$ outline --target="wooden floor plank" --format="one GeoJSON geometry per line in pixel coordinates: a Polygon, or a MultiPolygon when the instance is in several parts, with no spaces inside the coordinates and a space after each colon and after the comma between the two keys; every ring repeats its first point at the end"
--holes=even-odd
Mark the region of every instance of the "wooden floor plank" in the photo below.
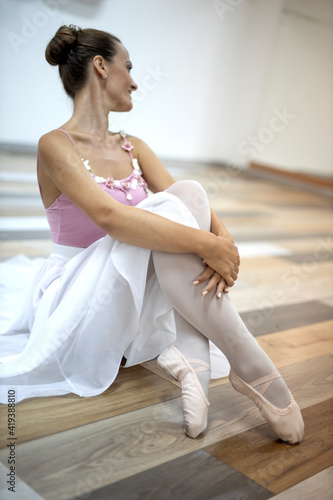
{"type": "MultiPolygon", "coordinates": [[[[236,244],[244,241],[251,242],[264,240],[274,242],[280,242],[283,240],[293,240],[297,239],[302,240],[310,236],[318,240],[318,241],[327,238],[331,234],[327,231],[327,227],[325,224],[321,227],[313,226],[310,231],[309,229],[303,226],[301,231],[298,230],[302,223],[298,223],[292,227],[290,227],[288,232],[286,229],[281,230],[283,222],[279,220],[279,226],[275,227],[270,227],[270,219],[266,220],[266,224],[262,223],[258,224],[256,220],[252,221],[252,218],[247,225],[244,220],[244,225],[235,224],[231,224],[225,221],[227,226],[234,238],[236,244]]],[[[221,219],[225,220],[222,213],[218,213],[221,219]]]]}
{"type": "Polygon", "coordinates": [[[280,367],[304,361],[333,352],[333,320],[331,321],[326,321],[267,335],[257,337],[258,344],[265,350],[277,367],[280,367]]]}
{"type": "MultiPolygon", "coordinates": [[[[157,366],[155,360],[144,365],[149,366],[154,373],[151,365],[155,365],[155,372],[166,380],[168,384],[159,383],[159,379],[150,377],[138,367],[122,370],[115,384],[103,394],[94,398],[80,398],[74,395],[27,400],[17,405],[17,416],[22,423],[20,430],[20,441],[23,442],[43,436],[95,421],[135,409],[179,396],[179,391],[170,392],[168,383],[180,386],[157,366]],[[35,426],[34,422],[37,415],[43,415],[39,419],[39,427],[35,426]],[[122,398],[124,391],[128,391],[126,398],[122,398]],[[96,404],[100,410],[96,414],[96,404]]],[[[266,351],[279,368],[288,364],[295,363],[333,351],[332,338],[333,322],[323,322],[303,328],[278,333],[258,338],[259,343],[266,351]]],[[[219,379],[211,384],[211,387],[227,383],[228,379],[219,379]]],[[[0,415],[5,411],[5,407],[0,407],[0,415]]]]}
{"type": "Polygon", "coordinates": [[[43,239],[46,241],[50,241],[51,234],[49,230],[15,230],[11,231],[0,231],[0,239],[3,239],[7,241],[19,241],[28,239],[33,240],[38,240],[43,239]]]}
{"type": "Polygon", "coordinates": [[[89,495],[90,500],[108,500],[112,499],[125,500],[180,500],[209,500],[242,498],[260,500],[271,498],[271,492],[250,480],[242,474],[203,451],[199,450],[192,453],[123,480],[93,491],[89,495]]]}
{"type": "MultiPolygon", "coordinates": [[[[139,366],[119,370],[119,374],[112,386],[102,394],[94,397],[82,398],[73,394],[52,397],[28,399],[16,405],[16,416],[19,434],[19,441],[22,443],[58,432],[77,427],[93,422],[98,421],[174,398],[180,395],[179,389],[161,378],[139,366]]],[[[0,404],[0,444],[0,448],[6,446],[5,436],[7,435],[6,428],[6,406],[0,404]]]]}
{"type": "MultiPolygon", "coordinates": [[[[312,252],[306,253],[299,253],[294,255],[290,255],[286,257],[283,258],[290,263],[291,262],[298,264],[303,264],[304,266],[307,262],[311,262],[315,259],[313,250],[312,252]]],[[[322,261],[326,261],[330,260],[330,262],[333,258],[333,251],[327,252],[326,251],[321,254],[320,259],[322,261]]]]}
{"type": "Polygon", "coordinates": [[[290,239],[280,240],[279,244],[290,250],[293,255],[303,254],[305,252],[312,254],[320,252],[325,256],[331,256],[333,253],[333,235],[329,234],[322,238],[317,238],[306,236],[302,240],[296,239],[290,239]]]}
{"type": "MultiPolygon", "coordinates": [[[[206,188],[212,207],[220,216],[238,243],[249,242],[265,253],[257,257],[241,257],[240,277],[229,293],[238,311],[260,323],[253,333],[281,371],[308,419],[306,439],[299,447],[294,447],[287,453],[286,445],[276,440],[253,404],[231,388],[227,378],[215,380],[211,385],[208,429],[202,437],[194,440],[184,437],[179,385],[158,368],[155,361],[121,373],[112,389],[98,397],[82,399],[72,395],[61,397],[29,400],[17,406],[18,466],[23,486],[29,484],[48,500],[64,500],[77,497],[105,486],[108,494],[110,484],[134,494],[138,485],[140,494],[157,498],[148,487],[159,477],[163,478],[164,489],[155,490],[169,498],[178,495],[171,480],[176,476],[182,494],[196,494],[211,481],[216,500],[257,499],[255,490],[218,494],[218,477],[237,478],[240,486],[248,471],[238,472],[201,449],[222,441],[231,444],[238,434],[242,440],[239,455],[258,453],[261,465],[258,474],[265,469],[274,477],[278,488],[300,481],[297,485],[283,492],[284,500],[303,498],[310,492],[324,500],[326,492],[317,485],[320,480],[326,481],[332,467],[314,476],[313,465],[326,468],[327,451],[323,442],[323,426],[327,424],[327,406],[332,396],[332,371],[330,311],[315,304],[333,307],[332,259],[333,255],[332,201],[329,197],[253,176],[248,172],[232,169],[223,169],[202,163],[170,162],[174,178],[196,178],[206,188]],[[274,255],[274,247],[288,250],[288,255],[274,255]],[[295,452],[304,445],[304,457],[295,457],[295,452]],[[282,470],[279,458],[285,462],[286,468],[282,470]],[[180,472],[185,469],[188,483],[180,472]]],[[[12,216],[45,214],[40,202],[36,174],[36,155],[0,153],[6,171],[0,192],[0,211],[12,216]]],[[[48,231],[26,231],[24,227],[19,232],[0,231],[0,238],[8,238],[0,245],[0,260],[21,253],[33,257],[47,257],[52,247],[48,231]]],[[[6,465],[8,452],[0,450],[0,457],[6,465]]],[[[0,423],[6,416],[6,407],[0,409],[0,423]]]]}
{"type": "MultiPolygon", "coordinates": [[[[47,500],[58,500],[65,491],[69,499],[76,495],[77,487],[83,493],[121,480],[220,441],[259,426],[258,432],[271,440],[272,449],[278,454],[284,445],[277,441],[270,430],[262,426],[263,420],[258,411],[251,401],[234,391],[229,383],[211,390],[210,397],[209,426],[204,435],[196,439],[187,438],[183,433],[182,410],[179,398],[76,428],[19,445],[17,448],[20,459],[20,474],[22,479],[47,500]],[[86,477],[92,478],[88,485],[86,477]]],[[[285,367],[281,371],[302,409],[327,400],[332,396],[332,357],[328,355],[296,365],[285,367]]],[[[6,462],[8,450],[0,450],[0,460],[6,462]]]]}
{"type": "Polygon", "coordinates": [[[2,260],[10,258],[14,255],[20,254],[21,253],[31,258],[38,257],[47,257],[51,253],[52,247],[52,242],[49,240],[43,240],[39,239],[35,240],[29,240],[11,241],[2,241],[0,247],[0,256],[2,260]]]}
{"type": "Polygon", "coordinates": [[[330,306],[333,307],[333,295],[328,297],[327,298],[320,301],[322,303],[330,306]]]}
{"type": "MultiPolygon", "coordinates": [[[[332,278],[331,274],[324,276],[318,278],[315,272],[303,273],[301,278],[297,276],[298,270],[291,269],[291,274],[285,278],[285,282],[282,282],[282,278],[278,283],[272,284],[262,284],[256,288],[255,283],[249,291],[249,288],[244,289],[237,287],[237,281],[234,287],[230,291],[230,296],[238,312],[251,311],[260,309],[267,306],[267,302],[271,306],[290,305],[315,300],[324,300],[332,296],[333,290],[332,278]]],[[[239,279],[243,279],[241,275],[239,279]]]]}
{"type": "MultiPolygon", "coordinates": [[[[281,442],[280,452],[276,454],[276,450],[268,436],[264,436],[262,428],[253,429],[205,448],[205,450],[237,470],[244,473],[253,480],[274,493],[278,493],[333,465],[333,436],[332,432],[333,422],[333,399],[330,399],[303,409],[303,415],[306,431],[304,440],[299,444],[292,446],[281,442]]],[[[267,423],[263,427],[268,427],[267,423]]]]}
{"type": "Polygon", "coordinates": [[[0,499],[3,500],[43,500],[43,498],[39,495],[20,479],[15,472],[15,480],[13,481],[14,485],[8,484],[6,480],[11,480],[7,476],[9,469],[0,463],[0,499]],[[15,491],[7,489],[13,487],[15,491]]]}
{"type": "MultiPolygon", "coordinates": [[[[333,328],[333,320],[331,321],[324,321],[306,326],[257,337],[257,341],[270,357],[278,369],[282,367],[301,362],[327,354],[333,351],[333,338],[332,334],[333,328]]],[[[157,364],[156,359],[142,364],[147,369],[180,388],[180,384],[165,373],[157,364]]],[[[210,384],[210,388],[223,384],[228,383],[228,378],[223,378],[211,380],[210,384]]],[[[257,321],[262,316],[258,315],[257,321]]]]}
{"type": "Polygon", "coordinates": [[[317,301],[308,301],[297,304],[278,306],[267,302],[268,307],[263,307],[256,310],[241,313],[241,317],[248,328],[255,336],[263,335],[281,331],[325,321],[332,320],[333,326],[333,307],[321,303],[317,301]]]}
{"type": "MultiPolygon", "coordinates": [[[[288,265],[285,259],[281,256],[262,256],[242,257],[242,254],[240,253],[241,260],[240,275],[242,279],[246,272],[247,273],[256,272],[258,269],[263,270],[270,270],[273,268],[281,270],[285,270],[288,265]]],[[[280,246],[283,251],[283,248],[281,245],[277,245],[280,246]]]]}
{"type": "MultiPolygon", "coordinates": [[[[304,283],[311,282],[314,277],[317,279],[324,278],[328,276],[332,277],[333,273],[333,262],[330,260],[320,261],[313,257],[312,260],[306,260],[300,263],[295,263],[285,260],[284,270],[280,267],[274,267],[267,272],[267,269],[259,267],[259,268],[253,270],[243,271],[240,267],[240,272],[239,277],[247,282],[258,287],[262,285],[274,285],[276,289],[281,282],[281,285],[286,284],[293,289],[294,289],[296,285],[302,281],[304,283]],[[299,279],[301,275],[302,280],[299,279]]],[[[332,291],[333,281],[331,281],[331,289],[332,291]]]]}
{"type": "Polygon", "coordinates": [[[317,499],[324,500],[332,500],[333,484],[333,467],[331,466],[294,486],[273,497],[274,500],[296,500],[294,499],[311,500],[317,499]]]}

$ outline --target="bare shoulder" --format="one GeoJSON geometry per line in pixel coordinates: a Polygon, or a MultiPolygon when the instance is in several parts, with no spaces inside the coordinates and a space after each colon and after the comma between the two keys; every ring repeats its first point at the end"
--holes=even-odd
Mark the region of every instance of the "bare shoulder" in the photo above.
{"type": "Polygon", "coordinates": [[[38,144],[38,156],[40,169],[48,171],[52,168],[54,168],[57,163],[59,167],[66,165],[66,163],[75,161],[79,156],[78,152],[64,132],[54,129],[40,137],[38,144]]]}
{"type": "Polygon", "coordinates": [[[131,135],[126,135],[127,140],[133,145],[134,151],[138,153],[146,151],[150,149],[148,145],[141,139],[135,136],[131,135]]]}
{"type": "Polygon", "coordinates": [[[63,141],[62,134],[66,140],[66,135],[57,130],[53,130],[41,136],[38,142],[38,179],[43,195],[42,200],[46,208],[52,204],[56,198],[60,195],[62,190],[58,187],[54,179],[54,175],[57,170],[57,160],[62,152],[66,150],[67,144],[63,141]]]}
{"type": "Polygon", "coordinates": [[[174,183],[175,181],[156,154],[153,151],[144,141],[134,136],[127,135],[127,138],[133,146],[133,156],[138,159],[139,164],[149,188],[152,192],[156,192],[164,190],[174,183]]]}
{"type": "Polygon", "coordinates": [[[64,133],[56,129],[55,129],[48,132],[41,136],[38,142],[38,148],[39,152],[46,153],[49,151],[49,148],[59,144],[67,143],[68,142],[68,138],[66,137],[64,133]]]}
{"type": "Polygon", "coordinates": [[[137,137],[132,135],[126,134],[126,138],[133,143],[135,143],[139,145],[140,144],[146,144],[143,140],[137,137]]]}

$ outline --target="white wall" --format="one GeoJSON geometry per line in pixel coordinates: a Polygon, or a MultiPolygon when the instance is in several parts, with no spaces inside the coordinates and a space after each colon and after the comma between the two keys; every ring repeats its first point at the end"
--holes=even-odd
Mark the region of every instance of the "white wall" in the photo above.
{"type": "MultiPolygon", "coordinates": [[[[284,36],[280,21],[286,14],[282,0],[153,0],[0,0],[0,46],[1,68],[6,68],[0,83],[0,142],[36,144],[40,135],[63,124],[71,115],[71,102],[62,89],[56,68],[49,66],[44,59],[45,46],[60,25],[70,23],[107,30],[117,35],[128,49],[134,65],[133,76],[139,85],[133,110],[128,114],[110,113],[110,130],[121,128],[146,140],[161,157],[210,161],[229,161],[244,164],[249,158],[247,140],[259,133],[274,109],[295,101],[295,80],[290,80],[291,88],[277,84],[276,70],[281,80],[280,52],[302,46],[294,34],[289,37],[282,50],[280,46],[284,36]],[[281,95],[276,92],[276,88],[284,87],[281,95]]],[[[274,138],[260,153],[259,159],[265,162],[303,169],[315,166],[307,159],[316,157],[318,147],[306,142],[304,155],[294,163],[294,149],[286,149],[281,137],[290,142],[289,131],[295,135],[299,148],[299,138],[309,133],[312,122],[307,115],[294,121],[284,133],[275,134],[274,138]]],[[[325,122],[325,130],[322,136],[324,167],[333,156],[326,138],[332,130],[327,108],[320,106],[316,111],[316,122],[325,122]]],[[[314,94],[332,96],[332,87],[323,89],[321,79],[312,81],[314,94]]],[[[327,65],[328,48],[317,63],[317,72],[327,65]]],[[[303,52],[303,66],[308,66],[307,54],[303,52]]],[[[317,43],[323,44],[321,31],[317,43]]],[[[304,31],[295,35],[304,37],[304,31]]]]}
{"type": "Polygon", "coordinates": [[[327,175],[333,175],[333,6],[333,0],[286,0],[281,15],[275,47],[271,54],[270,69],[258,112],[258,121],[256,126],[257,146],[251,146],[251,155],[256,161],[288,170],[327,175]],[[279,120],[278,125],[279,131],[267,130],[276,108],[286,110],[284,121],[279,120]]]}

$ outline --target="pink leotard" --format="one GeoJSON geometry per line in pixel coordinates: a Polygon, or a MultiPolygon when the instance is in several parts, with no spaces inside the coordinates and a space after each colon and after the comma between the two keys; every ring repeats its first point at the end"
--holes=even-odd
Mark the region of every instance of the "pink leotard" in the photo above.
{"type": "MultiPolygon", "coordinates": [[[[86,248],[95,241],[105,236],[107,234],[100,228],[62,193],[46,210],[46,214],[50,228],[52,241],[58,244],[77,247],[86,248]]],[[[81,157],[83,164],[87,169],[92,177],[101,187],[106,192],[117,201],[121,203],[134,206],[147,197],[147,185],[141,174],[142,173],[136,159],[133,158],[131,151],[133,147],[127,140],[125,134],[121,131],[120,133],[123,139],[122,148],[128,152],[132,160],[133,170],[132,174],[124,179],[118,180],[96,176],[90,172],[89,160],[85,160],[81,157]]],[[[76,149],[75,144],[67,132],[62,129],[58,129],[66,134],[76,149]]],[[[38,154],[37,156],[37,170],[38,168],[38,154]]]]}

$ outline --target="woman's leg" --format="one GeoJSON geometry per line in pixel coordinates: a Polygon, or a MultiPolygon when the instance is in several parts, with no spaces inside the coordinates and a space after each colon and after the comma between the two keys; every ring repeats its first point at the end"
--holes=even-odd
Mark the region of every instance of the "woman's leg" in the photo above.
{"type": "Polygon", "coordinates": [[[177,331],[177,339],[174,345],[163,351],[157,359],[158,364],[170,375],[180,382],[182,391],[182,400],[184,424],[185,433],[190,437],[195,438],[206,429],[209,403],[208,399],[208,391],[210,379],[210,359],[209,344],[208,340],[180,315],[175,310],[175,315],[177,331]]]}
{"type": "MultiPolygon", "coordinates": [[[[209,343],[208,339],[197,330],[176,311],[175,310],[175,315],[177,331],[177,339],[174,345],[183,355],[186,358],[192,360],[198,360],[197,363],[191,361],[190,364],[195,370],[201,366],[210,366],[210,356],[209,343]]],[[[207,399],[210,380],[210,370],[206,369],[196,373],[204,392],[207,399]]]]}
{"type": "MultiPolygon", "coordinates": [[[[178,313],[197,330],[219,347],[226,356],[231,366],[232,371],[248,384],[271,374],[276,371],[275,366],[248,330],[235,309],[228,295],[224,294],[219,301],[212,292],[203,298],[200,288],[192,285],[193,279],[203,271],[200,256],[192,254],[172,254],[154,251],[153,258],[156,273],[162,289],[178,313]]],[[[265,387],[265,400],[279,409],[285,409],[291,402],[291,395],[283,379],[279,376],[265,387]]],[[[193,213],[192,207],[204,207],[204,200],[200,201],[200,195],[205,199],[205,194],[194,183],[182,198],[182,192],[176,193],[193,213]]],[[[302,428],[301,416],[299,415],[297,424],[299,428],[295,439],[299,440],[302,433],[302,428]]],[[[196,216],[201,229],[207,229],[207,220],[200,220],[200,216],[196,216]]],[[[262,381],[261,385],[265,385],[262,381]]]]}
{"type": "MultiPolygon", "coordinates": [[[[227,357],[231,367],[243,380],[249,383],[273,372],[275,368],[273,363],[248,330],[231,302],[229,295],[224,294],[218,301],[213,292],[203,297],[198,286],[192,286],[193,279],[200,273],[202,268],[201,259],[191,254],[172,254],[160,252],[153,252],[153,259],[157,276],[162,289],[176,310],[182,317],[216,345],[227,357]]],[[[290,396],[286,385],[282,379],[277,379],[266,393],[267,399],[276,406],[283,408],[290,402],[290,396]]]]}
{"type": "MultiPolygon", "coordinates": [[[[228,295],[223,294],[221,299],[217,300],[213,291],[204,298],[201,294],[200,287],[192,285],[194,278],[202,272],[203,268],[200,257],[194,254],[173,254],[161,252],[153,252],[153,257],[156,273],[162,288],[178,313],[199,332],[218,346],[228,359],[232,369],[248,383],[274,371],[275,367],[267,355],[260,347],[255,339],[248,330],[234,307],[228,295]]],[[[179,181],[166,190],[179,197],[191,212],[201,229],[210,231],[210,214],[209,205],[206,193],[200,184],[194,181],[179,181]]],[[[290,401],[290,396],[286,385],[282,379],[277,379],[266,392],[266,397],[275,405],[281,408],[285,407],[290,401]]]]}
{"type": "MultiPolygon", "coordinates": [[[[181,383],[182,393],[182,401],[184,417],[185,433],[190,437],[196,438],[207,427],[208,399],[208,393],[210,378],[210,352],[208,339],[186,320],[175,310],[175,315],[177,334],[177,339],[173,346],[162,353],[158,358],[159,365],[181,383]]],[[[209,229],[210,225],[210,212],[206,195],[202,187],[194,181],[180,181],[170,187],[167,191],[180,198],[194,216],[200,226],[209,229]]]]}

